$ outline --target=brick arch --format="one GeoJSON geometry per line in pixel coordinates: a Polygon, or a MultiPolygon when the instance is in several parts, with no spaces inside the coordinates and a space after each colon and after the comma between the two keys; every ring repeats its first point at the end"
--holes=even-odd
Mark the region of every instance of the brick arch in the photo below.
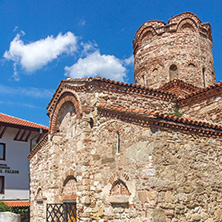
{"type": "Polygon", "coordinates": [[[141,27],[140,25],[140,27],[137,31],[134,37],[136,41],[140,38],[142,32],[148,27],[157,28],[165,26],[166,24],[165,22],[157,20],[153,20],[145,22],[141,27]]]}
{"type": "Polygon", "coordinates": [[[127,173],[123,172],[116,172],[115,174],[110,177],[109,182],[113,185],[115,181],[120,180],[122,181],[126,181],[126,184],[130,179],[127,173]]]}
{"type": "Polygon", "coordinates": [[[153,36],[157,35],[156,31],[152,26],[148,26],[150,27],[147,27],[142,31],[140,35],[139,40],[148,39],[152,38],[153,36]]]}
{"type": "Polygon", "coordinates": [[[185,66],[187,67],[192,64],[197,68],[198,66],[197,62],[193,60],[188,60],[187,62],[186,60],[185,66]]]}
{"type": "Polygon", "coordinates": [[[193,19],[189,18],[184,18],[186,19],[181,20],[177,27],[177,31],[181,32],[182,31],[185,29],[188,29],[193,32],[197,32],[198,28],[196,23],[193,19]]]}
{"type": "Polygon", "coordinates": [[[77,181],[76,176],[75,178],[73,174],[69,175],[68,175],[63,179],[63,183],[61,191],[63,201],[64,200],[73,200],[77,199],[77,181]]]}
{"type": "Polygon", "coordinates": [[[129,196],[131,195],[126,184],[123,180],[119,179],[115,181],[114,182],[110,190],[110,196],[129,196]]]}
{"type": "Polygon", "coordinates": [[[59,113],[64,103],[71,102],[73,105],[74,106],[77,118],[80,118],[82,113],[81,106],[80,107],[80,102],[77,95],[74,93],[69,91],[65,91],[67,92],[62,93],[59,99],[56,104],[54,109],[50,118],[50,123],[49,128],[51,133],[55,133],[56,129],[56,121],[59,113]]]}
{"type": "Polygon", "coordinates": [[[43,198],[43,194],[41,186],[40,188],[39,186],[35,194],[35,199],[42,199],[43,198]]]}
{"type": "Polygon", "coordinates": [[[64,184],[66,179],[68,178],[66,177],[73,176],[75,179],[76,177],[76,175],[74,170],[72,169],[68,169],[65,173],[64,177],[63,178],[63,184],[64,184]]]}

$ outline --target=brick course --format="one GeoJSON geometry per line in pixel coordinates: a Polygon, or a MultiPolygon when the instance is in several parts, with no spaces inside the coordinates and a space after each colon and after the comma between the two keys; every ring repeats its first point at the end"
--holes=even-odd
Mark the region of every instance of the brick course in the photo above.
{"type": "MultiPolygon", "coordinates": [[[[112,81],[99,77],[95,78],[75,79],[68,78],[60,83],[47,108],[50,120],[50,132],[35,148],[29,155],[30,169],[31,221],[45,221],[46,215],[46,204],[75,200],[77,208],[77,221],[92,222],[123,221],[136,222],[141,221],[152,222],[183,222],[196,221],[205,222],[222,221],[222,175],[221,171],[222,157],[222,130],[220,108],[221,104],[221,82],[213,84],[215,80],[212,56],[212,41],[210,25],[206,23],[202,23],[197,16],[191,13],[183,13],[170,19],[168,25],[161,21],[150,21],[141,26],[135,36],[134,46],[135,64],[135,85],[112,81]],[[169,81],[169,68],[173,63],[177,65],[178,79],[169,81]],[[202,70],[205,66],[206,84],[211,86],[203,88],[202,70]],[[145,70],[146,86],[137,85],[142,82],[141,70],[145,70]],[[194,54],[199,46],[201,54],[194,54]],[[156,69],[153,73],[148,70],[156,69]]],[[[175,75],[173,66],[170,74],[175,75]]]]}

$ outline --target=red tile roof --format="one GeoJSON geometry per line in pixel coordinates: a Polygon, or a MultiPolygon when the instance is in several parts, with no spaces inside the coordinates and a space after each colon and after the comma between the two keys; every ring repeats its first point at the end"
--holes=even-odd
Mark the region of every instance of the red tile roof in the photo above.
{"type": "Polygon", "coordinates": [[[131,122],[135,122],[143,126],[151,126],[152,124],[160,127],[164,127],[167,129],[171,128],[175,130],[180,129],[187,132],[195,132],[201,135],[211,136],[215,137],[217,136],[221,137],[222,135],[222,127],[221,125],[213,124],[208,122],[193,120],[189,118],[184,118],[172,115],[164,114],[156,112],[151,112],[143,110],[138,110],[120,107],[104,104],[99,104],[98,108],[99,114],[101,114],[114,118],[119,118],[124,121],[131,122]]]}
{"type": "Polygon", "coordinates": [[[162,100],[167,101],[171,101],[177,99],[176,95],[175,95],[171,93],[162,91],[158,89],[149,88],[144,86],[125,83],[108,79],[102,78],[98,76],[99,77],[93,78],[91,77],[87,78],[73,79],[68,77],[66,80],[62,80],[59,85],[47,107],[48,113],[48,114],[51,113],[55,106],[57,101],[60,97],[62,92],[63,92],[63,89],[68,89],[78,91],[84,91],[91,90],[93,87],[98,89],[99,88],[103,90],[109,90],[113,92],[123,93],[127,93],[127,94],[131,93],[138,96],[149,97],[153,97],[153,98],[162,100]],[[74,83],[79,83],[77,84],[72,84],[74,83]]]}
{"type": "Polygon", "coordinates": [[[48,127],[28,121],[18,118],[8,115],[1,113],[0,114],[0,124],[3,123],[13,125],[28,127],[35,128],[41,128],[43,129],[48,130],[48,127]]]}
{"type": "Polygon", "coordinates": [[[5,204],[10,207],[29,207],[30,205],[29,201],[4,201],[4,205],[5,204]]]}
{"type": "Polygon", "coordinates": [[[187,83],[183,81],[178,79],[174,79],[169,82],[158,88],[161,92],[162,91],[174,94],[179,98],[184,97],[192,93],[200,90],[201,89],[189,83],[187,83]]]}
{"type": "Polygon", "coordinates": [[[221,81],[209,86],[202,88],[189,94],[182,98],[180,98],[177,100],[177,104],[181,106],[184,106],[192,104],[215,96],[220,96],[222,91],[222,81],[221,81]]]}

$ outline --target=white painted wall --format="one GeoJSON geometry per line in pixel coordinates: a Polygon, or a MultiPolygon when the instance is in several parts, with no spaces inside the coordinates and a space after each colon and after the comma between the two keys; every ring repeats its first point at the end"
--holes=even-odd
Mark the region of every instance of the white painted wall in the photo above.
{"type": "Polygon", "coordinates": [[[6,160],[0,160],[0,164],[7,164],[8,167],[10,167],[10,170],[18,170],[20,174],[9,174],[5,173],[5,169],[4,168],[3,170],[0,165],[0,170],[2,169],[2,173],[0,172],[0,176],[4,176],[5,178],[5,192],[4,194],[0,194],[0,200],[14,200],[21,199],[19,200],[29,199],[29,161],[27,157],[30,152],[30,139],[34,137],[34,136],[38,134],[36,132],[32,132],[28,141],[28,142],[15,141],[14,138],[16,134],[18,131],[18,129],[12,128],[7,128],[6,132],[0,140],[0,143],[5,143],[6,145],[6,160]]]}

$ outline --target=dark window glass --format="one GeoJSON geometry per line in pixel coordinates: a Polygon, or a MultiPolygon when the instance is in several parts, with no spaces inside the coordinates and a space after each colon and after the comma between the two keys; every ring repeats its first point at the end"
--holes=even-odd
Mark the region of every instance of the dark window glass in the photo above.
{"type": "Polygon", "coordinates": [[[4,177],[2,176],[0,176],[0,194],[4,194],[4,177]]]}
{"type": "Polygon", "coordinates": [[[0,143],[0,160],[5,160],[5,144],[4,143],[0,143]]]}

